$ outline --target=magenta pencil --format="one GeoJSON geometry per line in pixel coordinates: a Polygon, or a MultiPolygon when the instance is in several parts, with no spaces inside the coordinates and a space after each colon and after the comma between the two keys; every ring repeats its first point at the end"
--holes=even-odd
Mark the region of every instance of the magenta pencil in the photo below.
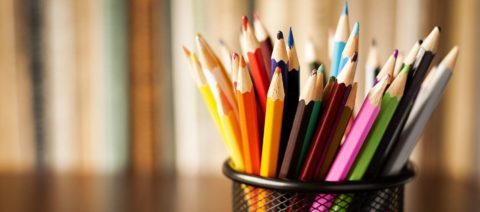
{"type": "MultiPolygon", "coordinates": [[[[390,75],[387,75],[376,85],[371,89],[355,119],[352,127],[346,137],[344,142],[335,158],[335,159],[329,171],[325,180],[328,181],[341,181],[345,180],[351,167],[367,136],[380,110],[380,106],[383,94],[386,87],[391,79],[390,75]]],[[[326,211],[330,208],[336,195],[324,194],[317,195],[313,204],[312,203],[311,211],[326,211]]]]}

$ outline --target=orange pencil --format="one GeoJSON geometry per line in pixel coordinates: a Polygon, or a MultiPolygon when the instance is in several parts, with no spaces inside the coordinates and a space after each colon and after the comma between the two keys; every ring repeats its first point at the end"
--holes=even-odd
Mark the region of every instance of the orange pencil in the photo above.
{"type": "Polygon", "coordinates": [[[243,153],[246,173],[250,174],[259,175],[260,173],[260,146],[261,144],[258,130],[257,109],[255,95],[252,82],[244,60],[242,56],[240,56],[239,63],[236,90],[237,101],[239,110],[239,117],[242,141],[243,153]]]}

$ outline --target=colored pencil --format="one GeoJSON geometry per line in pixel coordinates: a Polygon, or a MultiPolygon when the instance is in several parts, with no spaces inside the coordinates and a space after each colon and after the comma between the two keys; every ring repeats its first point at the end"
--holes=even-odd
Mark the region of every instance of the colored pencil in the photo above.
{"type": "MultiPolygon", "coordinates": [[[[370,91],[363,103],[350,131],[347,135],[344,142],[335,158],[335,159],[324,181],[337,182],[345,180],[350,169],[360,149],[372,126],[380,110],[380,105],[383,93],[391,77],[387,75],[382,81],[375,85],[370,91]]],[[[318,194],[316,197],[314,202],[311,207],[320,211],[326,211],[331,207],[333,198],[335,198],[335,195],[325,194],[318,194]]]]}
{"type": "Polygon", "coordinates": [[[367,59],[365,70],[365,86],[364,88],[365,94],[373,87],[376,77],[380,71],[381,65],[379,59],[378,52],[375,39],[372,39],[372,41],[367,59]]]}
{"type": "MultiPolygon", "coordinates": [[[[206,105],[216,125],[219,130],[222,137],[226,145],[227,144],[226,137],[218,114],[217,107],[213,94],[209,87],[206,79],[201,68],[201,65],[195,53],[190,52],[186,47],[183,47],[183,51],[185,55],[189,61],[190,69],[193,77],[199,90],[206,105]]],[[[228,145],[227,149],[230,153],[230,148],[228,145]]]]}
{"type": "MultiPolygon", "coordinates": [[[[250,24],[248,23],[248,19],[244,16],[242,19],[242,27],[245,41],[244,41],[248,58],[249,58],[249,62],[251,73],[252,78],[255,85],[255,90],[260,103],[261,104],[262,112],[263,113],[265,112],[267,93],[268,92],[269,80],[265,72],[266,65],[264,62],[263,55],[258,42],[252,31],[250,24]]],[[[264,117],[262,113],[257,117],[264,117]]]]}
{"type": "MultiPolygon", "coordinates": [[[[233,167],[236,171],[245,172],[245,163],[243,155],[242,142],[240,129],[238,120],[234,112],[233,108],[229,105],[225,95],[217,84],[212,90],[215,99],[217,104],[218,113],[222,124],[223,129],[227,139],[228,145],[232,148],[231,159],[235,167],[233,167]]],[[[212,88],[212,86],[209,87],[212,88]]]]}
{"type": "Polygon", "coordinates": [[[313,70],[312,73],[302,91],[299,102],[297,105],[297,107],[291,131],[289,136],[288,143],[286,148],[281,166],[278,177],[285,179],[295,179],[297,178],[296,174],[298,162],[301,150],[304,140],[305,134],[314,104],[315,92],[317,76],[316,70],[313,70]]]}
{"type": "Polygon", "coordinates": [[[268,79],[271,79],[271,67],[267,64],[270,64],[270,57],[272,53],[273,49],[272,41],[269,34],[261,20],[258,14],[255,13],[254,16],[254,23],[253,21],[254,27],[255,35],[260,44],[260,46],[264,60],[266,74],[268,77],[268,79]]]}
{"type": "Polygon", "coordinates": [[[332,131],[329,136],[327,140],[328,148],[324,148],[324,151],[321,158],[320,163],[315,172],[315,179],[319,179],[321,180],[325,179],[326,175],[332,164],[336,154],[340,146],[342,138],[343,138],[347,127],[352,115],[355,103],[357,88],[357,83],[354,83],[351,90],[349,95],[344,96],[345,102],[337,113],[333,126],[332,131]]]}
{"type": "Polygon", "coordinates": [[[239,55],[236,53],[232,53],[231,60],[231,74],[230,76],[232,85],[234,89],[236,88],[238,79],[239,60],[239,55]]]}
{"type": "Polygon", "coordinates": [[[395,64],[394,72],[393,74],[393,78],[397,77],[400,72],[402,68],[404,57],[404,55],[400,52],[399,51],[395,64]]]}
{"type": "Polygon", "coordinates": [[[389,57],[378,74],[375,78],[375,82],[373,83],[375,84],[385,77],[385,76],[390,75],[388,76],[393,76],[397,57],[398,55],[398,51],[396,48],[390,57],[389,57]]]}
{"type": "Polygon", "coordinates": [[[381,109],[379,114],[359,154],[351,171],[350,171],[348,179],[351,180],[361,180],[364,174],[372,159],[375,152],[396,109],[403,94],[409,69],[408,68],[404,68],[399,76],[395,78],[391,85],[383,96],[381,104],[381,109]]]}
{"type": "Polygon", "coordinates": [[[220,57],[221,62],[225,68],[227,76],[231,77],[232,76],[231,71],[232,64],[231,63],[231,55],[232,51],[230,49],[223,40],[220,39],[219,41],[220,57]]]}
{"type": "Polygon", "coordinates": [[[234,114],[237,114],[237,106],[231,82],[225,71],[221,66],[221,64],[216,56],[215,56],[206,42],[200,34],[197,34],[196,39],[196,45],[199,52],[199,59],[201,63],[204,74],[213,92],[217,84],[227,101],[227,102],[232,109],[234,110],[234,114]]]}
{"type": "Polygon", "coordinates": [[[343,11],[339,19],[335,33],[334,39],[333,42],[332,59],[331,66],[331,76],[335,76],[336,78],[339,73],[340,69],[340,62],[342,53],[344,49],[349,36],[349,32],[348,9],[348,5],[346,1],[344,4],[343,11]]]}
{"type": "Polygon", "coordinates": [[[320,120],[317,126],[317,130],[305,160],[300,174],[299,179],[303,181],[313,180],[315,170],[318,165],[322,153],[325,146],[325,141],[331,129],[331,127],[344,96],[349,94],[355,73],[355,71],[357,60],[357,52],[353,55],[338,78],[338,82],[334,83],[330,94],[326,103],[320,120]]]}
{"type": "MultiPolygon", "coordinates": [[[[325,70],[323,65],[320,65],[317,70],[317,75],[315,87],[315,95],[313,99],[314,104],[310,118],[307,126],[307,130],[306,130],[302,148],[299,157],[297,165],[296,175],[298,176],[312,140],[320,117],[323,105],[323,79],[325,76],[325,70]]],[[[335,80],[335,78],[331,77],[325,89],[330,89],[335,80]]]]}
{"type": "MultiPolygon", "coordinates": [[[[359,44],[359,24],[360,23],[356,22],[355,23],[349,37],[345,46],[342,52],[340,62],[338,68],[340,70],[342,70],[345,65],[348,61],[349,57],[355,52],[358,52],[359,44]]],[[[338,76],[339,72],[337,72],[338,76]]]]}
{"type": "Polygon", "coordinates": [[[284,36],[282,32],[278,31],[277,35],[277,39],[275,42],[274,47],[271,58],[271,70],[276,70],[277,67],[280,68],[282,76],[283,83],[285,94],[285,101],[283,117],[282,124],[282,128],[280,140],[280,146],[278,158],[278,166],[280,166],[283,159],[283,154],[285,151],[288,140],[288,137],[293,119],[294,113],[294,109],[290,109],[291,104],[287,105],[287,101],[291,101],[288,96],[288,91],[287,84],[288,80],[287,76],[288,68],[288,55],[285,44],[284,40],[284,36]]]}
{"type": "Polygon", "coordinates": [[[411,110],[414,102],[430,65],[435,55],[437,49],[440,32],[440,27],[435,27],[429,35],[425,39],[421,45],[416,57],[413,67],[409,73],[413,77],[407,79],[407,83],[405,89],[404,94],[391,120],[389,125],[386,130],[372,160],[375,162],[370,164],[365,174],[365,177],[370,178],[377,177],[379,174],[393,147],[398,142],[398,138],[401,132],[411,110]],[[410,72],[414,72],[413,76],[410,72]],[[408,80],[411,80],[410,85],[408,80]]]}
{"type": "Polygon", "coordinates": [[[427,123],[433,112],[439,103],[446,87],[453,72],[458,54],[458,47],[454,47],[440,63],[435,71],[431,73],[432,75],[428,83],[422,87],[423,99],[417,99],[413,107],[412,112],[408,119],[406,126],[403,130],[399,141],[395,147],[394,145],[392,152],[387,161],[382,171],[382,175],[388,175],[397,174],[403,168],[421,135],[427,123]]]}
{"type": "Polygon", "coordinates": [[[267,107],[265,119],[265,125],[264,130],[262,151],[261,160],[261,165],[260,176],[265,177],[269,177],[273,178],[276,177],[277,167],[277,163],[279,152],[281,124],[283,114],[284,102],[285,95],[284,91],[282,78],[281,73],[281,69],[277,67],[271,81],[267,97],[267,107]]]}
{"type": "Polygon", "coordinates": [[[242,146],[245,164],[245,171],[249,174],[260,175],[260,148],[261,143],[258,128],[257,105],[252,82],[243,57],[241,56],[239,61],[238,76],[238,82],[236,88],[236,93],[239,111],[239,120],[241,132],[242,146]]]}
{"type": "MultiPolygon", "coordinates": [[[[317,48],[314,43],[312,39],[311,38],[307,40],[305,44],[305,60],[308,64],[309,71],[310,70],[317,70],[321,64],[320,60],[318,59],[317,48]]],[[[326,78],[323,79],[326,80],[326,78]]]]}

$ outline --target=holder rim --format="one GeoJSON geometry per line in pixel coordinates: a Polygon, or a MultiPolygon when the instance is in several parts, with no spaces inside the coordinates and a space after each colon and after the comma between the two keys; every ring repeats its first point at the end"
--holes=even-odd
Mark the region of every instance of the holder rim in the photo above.
{"type": "Polygon", "coordinates": [[[224,175],[235,182],[268,189],[295,192],[313,192],[317,193],[321,192],[330,193],[360,192],[364,191],[377,190],[403,185],[412,180],[416,174],[412,163],[409,162],[400,174],[392,176],[382,177],[376,180],[349,181],[341,182],[305,182],[294,180],[274,179],[250,175],[238,172],[232,169],[229,164],[229,160],[228,159],[224,162],[222,170],[224,175]]]}

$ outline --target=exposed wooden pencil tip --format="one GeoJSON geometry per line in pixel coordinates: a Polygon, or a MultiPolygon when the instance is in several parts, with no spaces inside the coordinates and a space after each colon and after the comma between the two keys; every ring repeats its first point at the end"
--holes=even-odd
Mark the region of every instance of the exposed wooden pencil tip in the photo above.
{"type": "Polygon", "coordinates": [[[186,56],[189,57],[190,57],[191,52],[184,46],[182,46],[183,51],[186,56]]]}
{"type": "Polygon", "coordinates": [[[246,65],[246,64],[245,60],[243,56],[239,56],[239,66],[241,67],[245,67],[246,65]]]}
{"type": "Polygon", "coordinates": [[[277,39],[280,39],[278,40],[283,39],[284,39],[283,32],[282,31],[278,31],[277,34],[277,39]]]}
{"type": "Polygon", "coordinates": [[[356,62],[358,57],[358,53],[355,51],[351,57],[351,61],[354,62],[356,62]]]}
{"type": "Polygon", "coordinates": [[[323,73],[325,73],[325,68],[323,64],[322,64],[318,67],[317,71],[319,71],[323,73]]]}
{"type": "Polygon", "coordinates": [[[459,50],[458,46],[454,46],[439,64],[447,67],[453,70],[453,69],[455,66],[459,50]]]}
{"type": "Polygon", "coordinates": [[[352,31],[355,36],[358,36],[359,34],[359,22],[355,22],[354,26],[352,31]]]}
{"type": "Polygon", "coordinates": [[[398,51],[399,53],[398,49],[395,49],[393,52],[393,57],[396,59],[398,56],[398,51]]]}
{"type": "Polygon", "coordinates": [[[248,22],[248,18],[246,16],[242,16],[242,25],[244,30],[247,30],[248,22]]]}

